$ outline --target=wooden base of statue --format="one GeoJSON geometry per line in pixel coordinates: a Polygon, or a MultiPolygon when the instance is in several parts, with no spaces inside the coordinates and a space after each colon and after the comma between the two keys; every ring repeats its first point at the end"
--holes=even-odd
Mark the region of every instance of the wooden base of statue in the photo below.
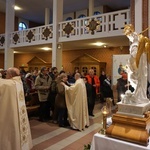
{"type": "Polygon", "coordinates": [[[106,129],[106,135],[112,137],[127,141],[143,145],[148,145],[149,139],[149,131],[150,119],[150,115],[148,114],[143,118],[134,117],[132,116],[128,116],[120,114],[114,114],[112,118],[112,125],[110,125],[110,127],[106,129]]]}

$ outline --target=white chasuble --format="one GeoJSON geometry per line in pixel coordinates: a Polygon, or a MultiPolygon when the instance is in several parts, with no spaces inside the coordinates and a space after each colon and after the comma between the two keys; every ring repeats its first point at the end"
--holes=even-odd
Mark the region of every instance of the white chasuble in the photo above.
{"type": "Polygon", "coordinates": [[[25,103],[23,87],[22,82],[20,77],[15,77],[11,79],[0,79],[0,139],[1,143],[0,146],[0,150],[29,150],[32,148],[32,144],[31,133],[28,118],[25,103]]]}
{"type": "Polygon", "coordinates": [[[69,120],[70,124],[73,129],[84,130],[86,126],[89,126],[89,121],[88,108],[87,99],[85,83],[84,83],[83,79],[78,79],[75,84],[69,87],[65,85],[65,89],[66,103],[68,112],[69,120]]]}

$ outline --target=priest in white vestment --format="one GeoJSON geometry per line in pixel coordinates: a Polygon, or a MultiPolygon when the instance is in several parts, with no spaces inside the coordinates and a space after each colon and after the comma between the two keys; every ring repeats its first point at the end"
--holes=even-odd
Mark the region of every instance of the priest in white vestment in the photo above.
{"type": "Polygon", "coordinates": [[[87,97],[85,84],[79,73],[76,73],[75,76],[76,81],[75,84],[69,87],[65,85],[64,85],[66,89],[65,94],[66,102],[68,113],[69,121],[70,125],[73,129],[77,129],[81,131],[85,129],[86,126],[89,126],[89,117],[88,112],[87,97]]]}
{"type": "Polygon", "coordinates": [[[32,147],[32,142],[30,128],[26,109],[24,96],[23,85],[21,79],[19,75],[19,70],[16,69],[18,68],[9,68],[7,72],[7,79],[0,79],[0,150],[30,150],[32,147]]]}

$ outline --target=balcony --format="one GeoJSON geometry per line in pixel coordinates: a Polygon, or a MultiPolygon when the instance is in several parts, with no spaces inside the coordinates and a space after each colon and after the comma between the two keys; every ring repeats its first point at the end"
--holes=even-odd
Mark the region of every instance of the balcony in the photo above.
{"type": "MultiPolygon", "coordinates": [[[[68,21],[60,22],[58,27],[59,37],[58,41],[60,42],[64,42],[78,40],[92,39],[96,38],[120,36],[123,35],[122,29],[123,30],[125,24],[129,24],[130,20],[130,11],[131,10],[127,9],[125,10],[124,10],[108,13],[98,15],[79,19],[76,19],[68,21]]],[[[53,26],[54,25],[50,24],[49,25],[41,26],[34,28],[30,28],[26,30],[21,31],[17,31],[10,33],[10,46],[11,48],[15,47],[19,47],[32,45],[43,44],[52,43],[53,39],[53,26]]],[[[0,34],[0,49],[4,49],[5,43],[5,34],[0,34]]]]}

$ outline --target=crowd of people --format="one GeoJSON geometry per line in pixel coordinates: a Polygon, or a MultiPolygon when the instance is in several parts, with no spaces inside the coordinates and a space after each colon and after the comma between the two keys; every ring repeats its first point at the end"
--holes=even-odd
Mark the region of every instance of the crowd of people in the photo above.
{"type": "MultiPolygon", "coordinates": [[[[96,95],[98,94],[100,85],[99,77],[95,74],[93,69],[90,69],[87,74],[83,74],[76,70],[73,74],[67,73],[63,70],[59,72],[55,66],[50,69],[46,67],[42,67],[39,71],[35,70],[32,72],[27,72],[24,70],[20,70],[20,75],[22,80],[26,105],[30,102],[33,94],[37,94],[40,105],[39,112],[39,121],[44,122],[51,120],[55,123],[58,123],[59,127],[64,127],[69,126],[74,129],[81,130],[79,131],[86,129],[84,128],[89,126],[89,116],[94,117],[94,113],[93,112],[95,103],[96,95]],[[91,90],[87,89],[90,87],[91,90]],[[87,83],[89,86],[88,88],[87,83]]],[[[6,78],[5,76],[2,78],[6,78]]]]}
{"type": "MultiPolygon", "coordinates": [[[[102,76],[98,77],[95,73],[93,69],[89,69],[87,73],[80,73],[78,69],[71,75],[71,73],[67,73],[63,70],[59,72],[55,66],[50,69],[46,67],[42,67],[39,71],[35,70],[32,72],[27,72],[24,70],[20,69],[20,75],[23,85],[25,99],[26,107],[32,98],[32,94],[37,94],[40,106],[39,111],[39,121],[46,122],[50,120],[55,123],[58,123],[59,126],[62,127],[70,126],[71,128],[79,130],[83,130],[89,126],[89,117],[94,117],[94,112],[93,112],[95,104],[96,96],[101,92],[101,99],[103,103],[107,98],[113,98],[113,93],[111,87],[111,82],[109,74],[106,77],[105,72],[102,72],[103,78],[102,76]]],[[[1,71],[2,78],[6,78],[7,71],[1,71]]]]}
{"type": "MultiPolygon", "coordinates": [[[[24,133],[21,128],[19,131],[13,133],[13,143],[10,143],[11,147],[13,145],[14,149],[18,149],[18,147],[24,147],[28,149],[32,147],[31,136],[27,112],[25,108],[31,100],[32,94],[37,94],[40,105],[39,112],[39,121],[46,122],[50,120],[54,123],[56,123],[61,127],[69,127],[81,131],[90,125],[89,122],[89,116],[94,117],[94,108],[96,97],[101,92],[101,102],[105,102],[107,98],[111,98],[114,105],[115,105],[113,96],[113,92],[111,86],[111,79],[110,75],[106,75],[103,70],[99,78],[95,73],[93,69],[89,69],[87,74],[80,73],[77,69],[74,74],[66,73],[64,70],[59,72],[56,67],[52,67],[50,71],[47,67],[42,67],[39,71],[35,70],[32,72],[27,72],[24,70],[20,70],[16,68],[11,68],[6,71],[0,70],[1,75],[0,90],[0,105],[2,113],[7,115],[8,124],[12,124],[13,129],[6,128],[5,124],[6,124],[5,116],[1,117],[0,121],[2,124],[5,122],[1,127],[5,127],[5,131],[3,128],[0,132],[0,136],[1,140],[6,136],[10,136],[7,132],[11,130],[16,131],[16,127],[23,128],[23,125],[20,124],[22,120],[21,120],[23,115],[23,119],[26,131],[24,133]],[[21,137],[23,134],[26,138],[22,145],[18,145],[16,141],[19,133],[21,137]],[[3,113],[5,112],[6,105],[12,113],[12,115],[9,119],[7,113],[3,113]],[[18,126],[13,125],[16,121],[18,126]],[[17,91],[21,91],[19,94],[17,91]],[[17,92],[18,94],[13,94],[17,92]],[[15,103],[13,102],[15,98],[15,103]]],[[[123,73],[122,78],[118,79],[118,91],[122,89],[124,93],[126,89],[129,88],[129,84],[127,82],[127,76],[123,73]],[[123,88],[120,86],[124,83],[123,88]]],[[[4,147],[10,146],[4,142],[4,147]]],[[[118,101],[120,101],[120,97],[118,97],[118,101]]]]}

